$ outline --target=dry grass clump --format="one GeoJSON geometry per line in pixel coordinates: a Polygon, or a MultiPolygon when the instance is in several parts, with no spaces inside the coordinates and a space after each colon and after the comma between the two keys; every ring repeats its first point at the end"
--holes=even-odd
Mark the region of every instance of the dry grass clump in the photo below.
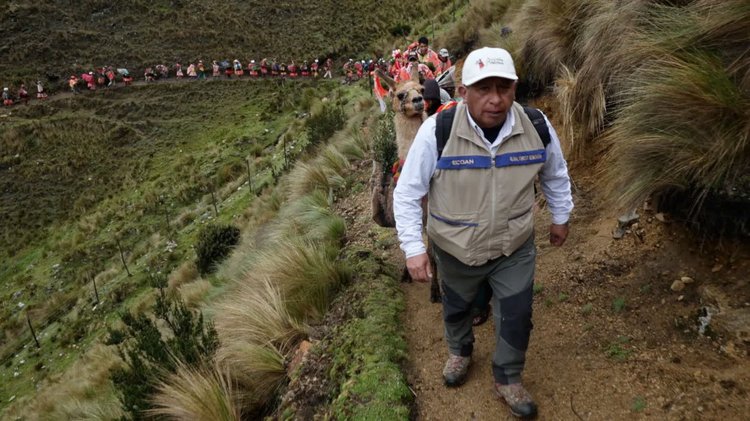
{"type": "Polygon", "coordinates": [[[212,286],[210,282],[204,279],[200,279],[180,286],[178,290],[184,304],[189,308],[197,308],[207,294],[211,290],[212,286]]]}
{"type": "Polygon", "coordinates": [[[261,253],[253,270],[253,276],[272,277],[280,289],[285,299],[286,307],[291,315],[300,320],[320,320],[328,306],[337,288],[348,281],[351,276],[350,268],[342,261],[337,259],[338,247],[304,240],[291,238],[286,242],[261,253]]]}
{"type": "Polygon", "coordinates": [[[274,398],[287,377],[284,354],[271,344],[261,345],[240,341],[233,341],[219,349],[216,359],[232,368],[232,374],[250,397],[248,404],[250,408],[264,405],[274,398]]]}
{"type": "Polygon", "coordinates": [[[520,71],[520,76],[532,85],[547,86],[552,83],[560,70],[560,65],[566,65],[573,68],[577,67],[580,60],[579,52],[574,49],[578,39],[582,32],[582,26],[586,20],[592,13],[598,1],[572,0],[549,1],[543,0],[532,0],[525,3],[517,18],[513,23],[512,28],[516,35],[526,40],[517,55],[517,66],[520,71]]]}
{"type": "Polygon", "coordinates": [[[292,173],[292,177],[289,182],[290,198],[298,198],[316,189],[322,190],[327,192],[345,185],[343,177],[332,169],[321,165],[302,163],[298,163],[292,173]]]}
{"type": "Polygon", "coordinates": [[[175,373],[171,374],[158,386],[158,390],[153,398],[155,408],[148,411],[150,415],[169,419],[201,421],[205,420],[228,421],[238,421],[242,419],[243,397],[236,387],[227,370],[215,365],[211,368],[195,368],[184,365],[179,365],[175,373]]]}
{"type": "Polygon", "coordinates": [[[190,260],[184,262],[177,268],[168,275],[168,285],[170,292],[178,288],[182,285],[191,282],[199,277],[199,273],[194,261],[190,260]]]}
{"type": "Polygon", "coordinates": [[[292,351],[297,342],[306,336],[306,325],[300,322],[287,311],[285,299],[280,290],[269,277],[257,277],[239,282],[231,295],[217,307],[216,326],[220,336],[221,346],[217,352],[217,360],[231,369],[233,374],[244,387],[251,391],[255,398],[262,402],[272,397],[286,375],[284,364],[284,356],[292,351]]]}
{"type": "Polygon", "coordinates": [[[265,240],[284,244],[288,238],[304,238],[310,241],[318,241],[326,243],[337,244],[343,239],[346,233],[346,226],[345,221],[331,210],[331,198],[328,193],[320,190],[316,190],[299,199],[290,202],[281,210],[277,221],[264,232],[265,240]]]}
{"type": "Polygon", "coordinates": [[[444,33],[438,36],[432,43],[434,46],[445,47],[454,55],[464,55],[477,46],[482,30],[501,20],[512,8],[516,7],[523,2],[519,0],[480,0],[478,1],[473,1],[468,5],[464,15],[450,28],[444,33]]]}
{"type": "Polygon", "coordinates": [[[260,276],[238,282],[229,297],[218,305],[215,320],[216,328],[220,336],[222,347],[237,341],[258,345],[272,344],[280,349],[285,350],[298,340],[305,336],[306,327],[289,313],[280,288],[268,277],[260,276]]]}
{"type": "Polygon", "coordinates": [[[651,36],[669,53],[643,64],[631,77],[632,86],[623,92],[618,116],[605,138],[611,147],[602,164],[611,196],[620,206],[629,207],[639,204],[653,192],[684,191],[692,200],[688,207],[697,213],[709,193],[731,191],[745,177],[750,166],[750,88],[748,81],[750,62],[747,47],[750,43],[750,5],[742,1],[714,1],[704,0],[683,9],[661,7],[655,11],[652,18],[651,36]]]}
{"type": "Polygon", "coordinates": [[[113,348],[100,344],[95,344],[75,362],[72,368],[61,375],[41,382],[34,398],[30,403],[25,404],[24,400],[18,401],[8,407],[4,414],[9,419],[48,419],[52,420],[63,419],[90,420],[101,419],[115,419],[124,415],[116,399],[106,402],[94,398],[113,393],[109,377],[109,370],[120,362],[113,348]]]}

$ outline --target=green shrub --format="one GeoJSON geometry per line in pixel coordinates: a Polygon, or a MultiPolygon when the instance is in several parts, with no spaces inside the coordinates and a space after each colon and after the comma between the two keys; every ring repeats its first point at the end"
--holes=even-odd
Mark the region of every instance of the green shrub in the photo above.
{"type": "Polygon", "coordinates": [[[411,26],[405,23],[399,23],[390,28],[390,34],[393,36],[408,36],[411,32],[411,26]]]}
{"type": "Polygon", "coordinates": [[[200,273],[203,275],[213,272],[216,264],[223,260],[229,253],[233,247],[239,243],[240,237],[240,230],[234,226],[228,225],[216,225],[212,224],[207,226],[201,230],[196,248],[197,258],[196,265],[200,273]]]}
{"type": "Polygon", "coordinates": [[[346,121],[346,115],[343,108],[329,103],[324,106],[319,113],[314,114],[306,121],[306,125],[309,137],[310,144],[315,145],[328,140],[334,133],[342,128],[346,121]]]}
{"type": "Polygon", "coordinates": [[[384,172],[390,171],[390,168],[397,159],[398,155],[397,151],[395,127],[393,119],[394,116],[392,110],[381,116],[380,121],[378,122],[373,141],[373,145],[374,157],[376,161],[382,164],[384,172]]]}

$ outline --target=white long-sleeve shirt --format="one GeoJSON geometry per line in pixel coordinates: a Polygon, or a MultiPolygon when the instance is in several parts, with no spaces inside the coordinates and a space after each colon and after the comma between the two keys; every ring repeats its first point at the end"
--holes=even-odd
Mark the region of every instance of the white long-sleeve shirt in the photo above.
{"type": "MultiPolygon", "coordinates": [[[[421,199],[428,194],[431,179],[436,169],[438,157],[435,132],[436,120],[434,115],[423,122],[409,151],[394,192],[394,213],[398,235],[402,250],[407,258],[427,252],[422,238],[422,214],[421,199]]],[[[559,138],[546,116],[544,116],[549,130],[551,140],[546,148],[547,158],[540,173],[541,188],[546,198],[552,217],[552,224],[562,224],[566,223],[573,208],[573,204],[567,165],[562,153],[559,138]]],[[[515,115],[511,108],[496,139],[492,141],[485,138],[482,129],[474,122],[469,113],[467,115],[470,125],[484,141],[485,146],[494,158],[500,145],[508,138],[515,122],[515,115]]]]}

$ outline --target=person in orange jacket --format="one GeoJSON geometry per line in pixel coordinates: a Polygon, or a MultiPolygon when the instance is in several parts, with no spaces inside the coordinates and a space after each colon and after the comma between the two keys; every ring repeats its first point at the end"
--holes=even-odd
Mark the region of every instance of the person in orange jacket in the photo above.
{"type": "Polygon", "coordinates": [[[417,49],[419,63],[427,64],[431,63],[437,70],[440,64],[440,60],[436,52],[429,48],[428,38],[423,36],[419,38],[419,43],[417,49]]]}

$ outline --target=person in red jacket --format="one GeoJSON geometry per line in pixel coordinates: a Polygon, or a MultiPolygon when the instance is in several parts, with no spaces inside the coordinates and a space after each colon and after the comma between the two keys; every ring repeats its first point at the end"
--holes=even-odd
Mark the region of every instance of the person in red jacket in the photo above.
{"type": "Polygon", "coordinates": [[[319,60],[317,59],[315,59],[313,63],[312,63],[310,67],[312,75],[314,78],[318,78],[319,74],[319,60]]]}
{"type": "Polygon", "coordinates": [[[2,95],[3,105],[6,106],[11,106],[15,103],[8,87],[4,87],[3,90],[2,95]]]}
{"type": "Polygon", "coordinates": [[[450,54],[446,48],[442,48],[438,54],[438,58],[440,62],[439,66],[435,69],[435,75],[438,76],[449,69],[452,65],[450,58],[450,54]]]}
{"type": "Polygon", "coordinates": [[[354,68],[356,72],[357,77],[357,81],[363,77],[363,71],[364,59],[362,62],[358,61],[354,61],[354,68]]]}
{"type": "Polygon", "coordinates": [[[29,94],[26,88],[25,84],[22,83],[19,88],[17,93],[18,95],[19,102],[23,102],[24,104],[28,104],[29,100],[29,94]]]}
{"type": "Polygon", "coordinates": [[[240,61],[237,59],[236,58],[233,62],[234,72],[237,77],[243,76],[244,72],[240,61]]]}
{"type": "Polygon", "coordinates": [[[419,37],[419,42],[418,46],[416,50],[418,55],[418,61],[429,66],[431,62],[433,69],[438,69],[440,64],[440,60],[437,53],[430,49],[427,37],[419,37]]]}
{"type": "Polygon", "coordinates": [[[250,76],[253,77],[258,77],[260,73],[261,67],[257,64],[255,60],[250,60],[249,64],[248,65],[248,71],[250,76]]]}

